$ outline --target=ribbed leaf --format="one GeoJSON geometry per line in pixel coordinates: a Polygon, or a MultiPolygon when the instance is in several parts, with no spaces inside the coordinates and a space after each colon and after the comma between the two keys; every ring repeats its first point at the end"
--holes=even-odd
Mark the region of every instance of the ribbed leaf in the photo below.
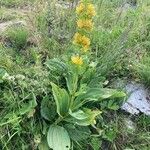
{"type": "Polygon", "coordinates": [[[79,141],[85,140],[85,139],[89,138],[89,137],[91,133],[90,129],[88,127],[75,125],[76,124],[69,124],[71,123],[67,124],[66,123],[65,127],[68,132],[69,135],[72,140],[76,142],[79,141]]]}
{"type": "Polygon", "coordinates": [[[67,114],[69,110],[70,103],[70,99],[69,95],[65,89],[63,89],[59,88],[56,84],[52,83],[51,83],[53,95],[56,103],[57,109],[57,113],[61,116],[63,116],[67,114]]]}
{"type": "Polygon", "coordinates": [[[86,92],[79,95],[78,96],[75,100],[73,105],[72,109],[75,109],[80,107],[85,103],[91,101],[96,101],[104,99],[113,98],[118,98],[123,97],[126,95],[124,94],[126,93],[115,90],[106,88],[89,88],[86,92]]]}
{"type": "Polygon", "coordinates": [[[49,60],[45,63],[48,68],[49,68],[52,73],[58,73],[59,74],[66,73],[68,68],[67,67],[65,63],[64,64],[61,60],[54,58],[56,59],[51,59],[49,60]]]}
{"type": "Polygon", "coordinates": [[[67,119],[66,117],[66,121],[68,121],[68,122],[77,124],[81,126],[87,126],[93,124],[95,124],[96,120],[95,122],[95,117],[100,114],[101,114],[101,111],[97,110],[91,111],[93,110],[87,109],[83,109],[85,110],[79,110],[75,112],[70,112],[70,115],[67,119]]]}
{"type": "Polygon", "coordinates": [[[47,140],[49,147],[53,149],[54,150],[69,150],[70,148],[70,138],[67,131],[62,127],[61,127],[57,125],[51,125],[48,131],[47,138],[47,140]]]}
{"type": "Polygon", "coordinates": [[[66,79],[67,86],[70,93],[70,94],[75,93],[77,89],[78,75],[75,73],[70,72],[70,73],[67,74],[66,79]]]}
{"type": "Polygon", "coordinates": [[[41,112],[41,116],[45,119],[50,121],[56,117],[57,113],[56,112],[56,108],[55,104],[51,101],[50,101],[49,97],[44,97],[41,103],[40,112],[41,112]]]}

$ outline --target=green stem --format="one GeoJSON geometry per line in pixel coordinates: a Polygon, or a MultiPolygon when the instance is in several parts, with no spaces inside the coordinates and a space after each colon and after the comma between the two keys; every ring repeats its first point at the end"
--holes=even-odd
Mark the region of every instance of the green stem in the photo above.
{"type": "Polygon", "coordinates": [[[71,108],[72,108],[75,96],[75,94],[74,92],[71,96],[70,107],[71,108]]]}
{"type": "Polygon", "coordinates": [[[59,117],[55,122],[55,124],[57,124],[61,122],[64,118],[63,117],[59,117]]]}

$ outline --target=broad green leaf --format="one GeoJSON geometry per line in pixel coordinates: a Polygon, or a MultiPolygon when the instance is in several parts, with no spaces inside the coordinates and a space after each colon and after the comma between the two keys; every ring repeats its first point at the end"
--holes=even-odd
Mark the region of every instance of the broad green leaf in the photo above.
{"type": "Polygon", "coordinates": [[[49,97],[44,97],[41,103],[40,112],[41,112],[41,116],[45,119],[50,121],[55,118],[56,114],[57,114],[56,111],[56,107],[52,101],[50,101],[49,97]]]}
{"type": "Polygon", "coordinates": [[[67,130],[70,137],[73,141],[77,142],[78,141],[84,140],[88,138],[89,138],[89,137],[91,133],[90,129],[88,127],[75,125],[73,124],[66,124],[65,127],[66,131],[67,130]]]}
{"type": "Polygon", "coordinates": [[[91,101],[95,101],[111,98],[120,98],[125,96],[125,93],[123,92],[118,91],[113,89],[103,88],[89,88],[86,92],[79,95],[78,96],[75,100],[72,108],[73,110],[78,108],[82,106],[85,103],[91,101]]]}
{"type": "Polygon", "coordinates": [[[97,110],[91,111],[93,110],[87,109],[83,109],[85,110],[79,110],[75,112],[70,112],[70,115],[67,119],[66,117],[66,121],[71,122],[69,123],[73,123],[83,126],[87,126],[93,124],[95,124],[96,123],[95,118],[97,115],[101,114],[101,111],[97,110]]]}
{"type": "Polygon", "coordinates": [[[71,94],[75,93],[77,89],[78,75],[75,73],[70,72],[70,73],[67,74],[66,79],[68,89],[70,93],[71,94]]]}
{"type": "Polygon", "coordinates": [[[45,64],[49,70],[49,77],[51,80],[52,81],[57,83],[60,79],[61,81],[61,78],[65,76],[68,72],[68,67],[62,60],[54,58],[55,59],[51,59],[47,60],[45,64]]]}
{"type": "Polygon", "coordinates": [[[46,65],[52,73],[56,73],[59,74],[59,75],[63,73],[67,73],[68,67],[67,69],[67,65],[60,60],[55,58],[55,59],[46,60],[48,61],[45,63],[46,65]]]}
{"type": "Polygon", "coordinates": [[[65,130],[66,129],[57,125],[51,125],[48,131],[47,138],[47,140],[49,147],[53,149],[54,150],[70,150],[70,138],[67,131],[65,130]]]}
{"type": "Polygon", "coordinates": [[[57,112],[60,116],[64,116],[68,113],[70,104],[70,99],[69,95],[65,89],[62,89],[60,88],[55,84],[51,82],[52,90],[53,95],[56,103],[57,108],[57,112]]]}

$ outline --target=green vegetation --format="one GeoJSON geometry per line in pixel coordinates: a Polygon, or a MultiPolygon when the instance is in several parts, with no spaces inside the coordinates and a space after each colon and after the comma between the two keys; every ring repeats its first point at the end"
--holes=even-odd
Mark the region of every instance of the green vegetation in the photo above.
{"type": "Polygon", "coordinates": [[[36,0],[25,0],[27,1],[21,0],[1,0],[0,4],[1,6],[10,7],[18,7],[22,6],[22,7],[27,5],[30,4],[34,3],[36,0]]]}
{"type": "Polygon", "coordinates": [[[1,0],[0,3],[0,119],[0,149],[5,150],[28,150],[32,149],[43,150],[48,150],[52,148],[56,150],[150,150],[150,117],[143,114],[134,116],[120,110],[121,105],[128,97],[122,87],[117,88],[113,83],[119,80],[125,82],[134,80],[145,84],[149,89],[150,83],[150,4],[149,0],[137,0],[137,7],[134,1],[129,0],[127,5],[123,0],[91,0],[96,9],[96,17],[92,8],[90,7],[93,16],[87,17],[86,10],[84,16],[75,10],[77,0],[68,1],[54,0],[1,0]],[[87,24],[89,29],[93,26],[86,23],[86,30],[76,23],[79,19],[90,19],[94,22],[93,30],[87,30],[87,24]],[[74,39],[74,35],[77,32],[89,38],[91,43],[89,44],[88,39],[82,36],[80,41],[74,39]],[[25,24],[14,24],[19,20],[26,22],[25,24]],[[82,48],[90,49],[85,54],[82,48]],[[10,20],[15,23],[7,25],[10,20]]]}
{"type": "Polygon", "coordinates": [[[15,19],[16,15],[17,17],[16,13],[13,12],[12,11],[10,16],[10,12],[7,11],[9,10],[2,8],[0,10],[0,23],[14,19],[15,19]]]}
{"type": "Polygon", "coordinates": [[[17,50],[25,49],[27,45],[28,36],[28,32],[25,28],[21,27],[14,27],[16,28],[11,28],[7,30],[6,34],[6,38],[9,45],[10,44],[12,48],[16,49],[17,50]]]}
{"type": "Polygon", "coordinates": [[[144,56],[141,61],[140,61],[136,67],[137,67],[137,71],[143,81],[146,85],[149,85],[150,83],[150,60],[149,56],[144,56]]]}

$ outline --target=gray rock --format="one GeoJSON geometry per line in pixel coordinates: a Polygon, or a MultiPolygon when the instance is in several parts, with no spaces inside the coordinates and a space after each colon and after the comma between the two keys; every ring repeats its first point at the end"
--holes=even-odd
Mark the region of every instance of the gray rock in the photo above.
{"type": "Polygon", "coordinates": [[[127,101],[125,102],[121,108],[126,111],[134,115],[135,114],[139,114],[141,112],[147,115],[150,115],[150,91],[143,86],[145,85],[134,83],[129,83],[128,85],[127,83],[126,90],[129,95],[129,97],[127,101]]]}
{"type": "Polygon", "coordinates": [[[132,2],[124,2],[121,7],[118,8],[118,12],[120,12],[121,14],[125,14],[129,11],[127,10],[136,10],[137,6],[137,4],[132,2]]]}

